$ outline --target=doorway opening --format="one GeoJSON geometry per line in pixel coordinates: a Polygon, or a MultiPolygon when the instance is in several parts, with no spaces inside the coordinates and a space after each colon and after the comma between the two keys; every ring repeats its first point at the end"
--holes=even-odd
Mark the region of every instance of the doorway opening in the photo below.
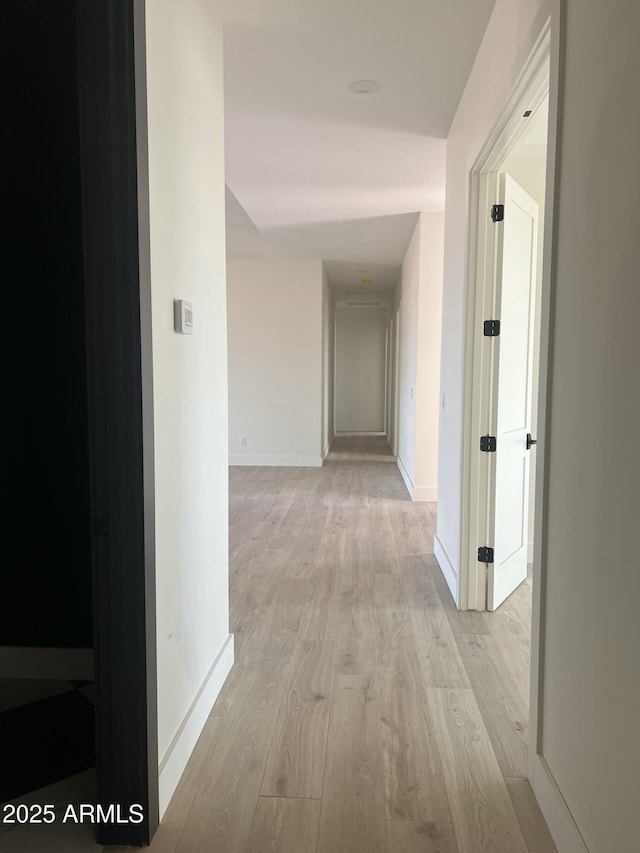
{"type": "Polygon", "coordinates": [[[486,144],[471,174],[470,282],[468,305],[463,474],[465,485],[463,506],[462,545],[463,562],[458,604],[461,609],[496,610],[530,574],[534,548],[535,465],[539,390],[540,341],[543,331],[542,294],[542,270],[549,102],[549,28],[545,29],[505,114],[486,144]]]}
{"type": "MultiPolygon", "coordinates": [[[[469,283],[466,340],[463,434],[462,562],[457,607],[463,610],[499,610],[486,618],[510,620],[511,613],[525,601],[527,644],[526,664],[522,669],[522,683],[529,697],[528,760],[529,777],[537,779],[541,741],[538,712],[544,653],[540,641],[545,579],[544,550],[546,515],[544,484],[546,464],[544,438],[549,360],[549,319],[551,307],[551,273],[554,235],[555,169],[559,74],[559,43],[555,29],[552,43],[550,19],[541,33],[503,115],[485,145],[471,173],[469,283]],[[528,195],[538,196],[539,221],[536,258],[535,297],[529,309],[536,318],[532,345],[527,339],[527,356],[531,365],[527,428],[521,433],[521,466],[530,465],[531,481],[522,480],[520,515],[527,532],[520,530],[520,544],[525,544],[526,578],[510,596],[507,586],[504,605],[496,593],[495,573],[503,557],[502,546],[488,538],[496,531],[496,468],[500,447],[497,429],[500,397],[508,397],[508,388],[500,389],[499,374],[502,325],[496,337],[485,336],[484,320],[502,321],[498,273],[503,272],[501,231],[508,216],[507,204],[498,197],[500,186],[507,191],[507,181],[499,173],[508,173],[513,181],[527,187],[528,195]],[[494,450],[480,450],[480,438],[494,436],[494,450]],[[493,549],[493,553],[479,552],[484,547],[493,549]],[[494,584],[490,586],[489,573],[493,572],[494,584]],[[492,206],[505,203],[503,211],[492,206]]],[[[499,330],[490,322],[488,332],[499,330]]],[[[553,28],[560,26],[554,15],[553,28]]]]}
{"type": "Polygon", "coordinates": [[[393,292],[357,293],[350,292],[336,292],[333,298],[333,370],[332,400],[333,421],[328,460],[373,461],[396,462],[396,457],[393,451],[396,414],[395,389],[397,382],[397,333],[393,303],[393,292]]]}

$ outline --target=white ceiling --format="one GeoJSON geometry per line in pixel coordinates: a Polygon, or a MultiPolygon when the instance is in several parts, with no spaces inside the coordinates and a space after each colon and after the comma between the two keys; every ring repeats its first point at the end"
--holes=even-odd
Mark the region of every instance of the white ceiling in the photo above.
{"type": "Polygon", "coordinates": [[[332,284],[351,287],[367,276],[378,287],[393,286],[419,212],[444,209],[446,137],[495,0],[274,0],[225,0],[224,48],[227,211],[227,250],[230,257],[299,257],[324,259],[332,284]],[[355,94],[347,89],[352,80],[377,80],[382,88],[375,94],[355,94]]]}

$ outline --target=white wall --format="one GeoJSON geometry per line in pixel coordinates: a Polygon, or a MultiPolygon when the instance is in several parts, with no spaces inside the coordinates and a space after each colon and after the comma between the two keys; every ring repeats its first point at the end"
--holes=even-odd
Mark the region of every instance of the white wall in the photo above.
{"type": "Polygon", "coordinates": [[[444,230],[444,213],[422,213],[419,220],[420,236],[420,267],[418,313],[418,345],[416,369],[416,431],[414,500],[436,501],[437,497],[440,370],[442,311],[444,230]]]}
{"type": "Polygon", "coordinates": [[[438,436],[443,266],[444,213],[421,213],[403,263],[397,296],[401,303],[399,378],[398,445],[398,465],[413,500],[437,500],[438,436]]]}
{"type": "Polygon", "coordinates": [[[470,172],[505,106],[511,91],[533,47],[549,9],[549,0],[497,0],[493,13],[451,128],[447,143],[447,162],[442,329],[441,400],[444,394],[445,408],[441,404],[439,424],[438,513],[436,545],[439,561],[446,564],[446,574],[455,587],[460,565],[461,526],[462,410],[464,340],[466,325],[466,294],[468,273],[470,172]]]}
{"type": "Polygon", "coordinates": [[[415,432],[416,422],[415,393],[417,365],[418,307],[419,274],[420,258],[420,230],[418,221],[404,259],[396,292],[400,313],[399,345],[397,445],[398,466],[411,496],[415,483],[415,432]]]}
{"type": "MultiPolygon", "coordinates": [[[[639,367],[640,267],[640,123],[637,88],[640,72],[640,4],[624,0],[566,0],[566,52],[564,56],[564,86],[559,112],[560,146],[556,180],[555,265],[552,269],[551,368],[546,435],[546,501],[549,520],[542,544],[547,589],[543,602],[542,753],[590,853],[627,853],[638,848],[638,816],[640,808],[640,664],[638,521],[640,517],[640,467],[636,450],[640,414],[639,367]],[[602,202],[610,199],[616,215],[602,215],[602,202]]],[[[582,848],[563,846],[561,852],[582,848]]]]}
{"type": "Polygon", "coordinates": [[[229,389],[229,463],[236,465],[277,465],[316,466],[322,463],[323,334],[322,330],[323,270],[320,260],[229,260],[227,267],[229,389]],[[240,446],[240,437],[246,438],[246,446],[240,446]]]}
{"type": "Polygon", "coordinates": [[[223,121],[222,80],[222,34],[217,3],[203,4],[194,0],[155,0],[147,5],[147,34],[152,313],[155,437],[158,710],[161,813],[165,808],[234,657],[228,624],[227,411],[223,121]],[[173,298],[185,298],[194,304],[194,333],[190,338],[173,332],[173,298]]]}
{"type": "Polygon", "coordinates": [[[335,432],[385,432],[386,350],[386,330],[388,311],[386,307],[359,308],[338,306],[335,311],[335,432]]]}

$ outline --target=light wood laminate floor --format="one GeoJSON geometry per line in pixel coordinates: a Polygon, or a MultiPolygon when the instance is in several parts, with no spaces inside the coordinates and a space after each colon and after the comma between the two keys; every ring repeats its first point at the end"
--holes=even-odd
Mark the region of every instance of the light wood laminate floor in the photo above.
{"type": "Polygon", "coordinates": [[[555,849],[526,780],[527,698],[530,632],[530,587],[527,581],[495,615],[457,612],[433,556],[436,505],[410,502],[396,465],[355,461],[329,461],[322,469],[232,468],[230,474],[230,544],[231,630],[235,635],[236,661],[151,848],[154,853],[494,853],[546,853],[555,849]]]}
{"type": "Polygon", "coordinates": [[[328,456],[328,462],[343,461],[350,461],[395,462],[396,458],[392,453],[386,435],[363,435],[341,434],[333,439],[328,456]]]}

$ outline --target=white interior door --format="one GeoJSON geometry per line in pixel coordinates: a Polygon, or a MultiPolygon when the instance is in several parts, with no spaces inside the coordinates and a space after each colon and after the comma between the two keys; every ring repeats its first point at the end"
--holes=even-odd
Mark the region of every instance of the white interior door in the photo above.
{"type": "Polygon", "coordinates": [[[489,563],[487,608],[494,611],[527,576],[529,480],[530,452],[527,439],[531,432],[531,415],[533,380],[534,325],[536,270],[538,243],[538,204],[511,178],[504,173],[499,180],[500,203],[504,204],[504,220],[499,223],[496,287],[496,316],[500,321],[500,334],[495,340],[495,357],[492,394],[492,419],[497,439],[489,507],[489,542],[493,541],[494,561],[489,563]]]}

